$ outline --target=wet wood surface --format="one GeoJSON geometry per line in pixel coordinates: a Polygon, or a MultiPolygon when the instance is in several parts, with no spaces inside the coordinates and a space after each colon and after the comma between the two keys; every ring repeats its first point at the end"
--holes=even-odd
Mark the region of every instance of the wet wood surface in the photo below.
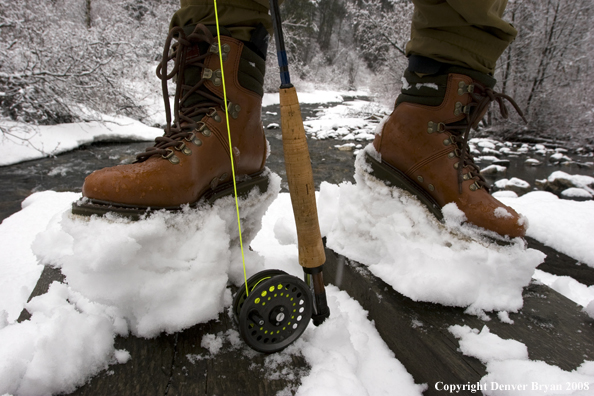
{"type": "MultiPolygon", "coordinates": [[[[424,395],[442,395],[435,388],[435,383],[463,384],[478,382],[486,373],[484,365],[476,359],[465,356],[459,351],[458,341],[447,329],[453,325],[466,325],[480,330],[485,325],[494,333],[505,339],[514,339],[527,345],[530,359],[543,361],[569,371],[573,370],[585,360],[594,360],[594,320],[588,317],[579,306],[546,286],[533,283],[524,289],[524,306],[520,312],[508,314],[513,324],[503,323],[492,313],[488,321],[464,313],[464,309],[414,301],[397,293],[388,285],[371,274],[366,267],[326,249],[325,281],[336,285],[346,291],[366,309],[383,339],[418,383],[425,383],[429,386],[424,395]]],[[[307,375],[310,369],[302,356],[292,356],[278,366],[270,356],[255,352],[241,342],[233,341],[232,337],[238,328],[226,310],[214,321],[199,325],[175,334],[163,334],[156,338],[116,337],[115,348],[127,350],[133,358],[125,364],[115,364],[93,378],[84,386],[76,390],[72,395],[260,395],[293,394],[298,387],[302,376],[307,375]],[[201,344],[202,337],[215,334],[225,341],[220,352],[213,356],[201,344]]],[[[539,267],[559,275],[569,274],[586,285],[594,270],[554,251],[547,251],[547,262],[539,267]]],[[[47,266],[31,296],[44,294],[52,281],[65,281],[59,270],[47,266]]],[[[24,310],[19,320],[28,320],[28,313],[24,310]]]]}

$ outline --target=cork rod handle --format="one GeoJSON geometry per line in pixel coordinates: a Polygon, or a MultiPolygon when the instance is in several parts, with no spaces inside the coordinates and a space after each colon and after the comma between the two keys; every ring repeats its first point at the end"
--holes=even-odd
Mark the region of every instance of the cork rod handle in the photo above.
{"type": "Polygon", "coordinates": [[[293,210],[297,228],[299,257],[299,262],[302,267],[309,268],[315,268],[324,264],[326,260],[319,226],[311,162],[299,104],[295,87],[280,88],[280,105],[282,136],[286,170],[293,210]]]}

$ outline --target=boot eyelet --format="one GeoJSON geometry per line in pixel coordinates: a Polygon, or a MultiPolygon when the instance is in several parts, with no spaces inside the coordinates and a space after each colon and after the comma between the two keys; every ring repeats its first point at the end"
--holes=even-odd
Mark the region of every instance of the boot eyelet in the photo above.
{"type": "MultiPolygon", "coordinates": [[[[223,50],[221,56],[224,62],[225,61],[226,61],[228,57],[228,53],[230,52],[230,46],[227,44],[223,44],[223,47],[222,45],[223,50]]],[[[209,49],[209,52],[214,54],[218,54],[219,52],[218,43],[213,43],[209,49]]]]}
{"type": "Polygon", "coordinates": [[[431,183],[430,185],[429,183],[428,188],[430,191],[434,191],[435,189],[435,188],[431,183]]]}
{"type": "Polygon", "coordinates": [[[446,139],[443,142],[444,145],[447,146],[451,144],[452,144],[452,142],[450,138],[446,139]]]}
{"type": "Polygon", "coordinates": [[[218,69],[214,71],[214,77],[212,80],[212,81],[215,86],[219,86],[222,85],[222,71],[219,69],[218,69]]]}
{"type": "Polygon", "coordinates": [[[196,127],[195,133],[197,132],[202,134],[203,136],[207,137],[211,136],[212,132],[207,128],[205,123],[201,121],[198,124],[201,126],[197,128],[196,127]]]}
{"type": "Polygon", "coordinates": [[[197,130],[194,131],[188,136],[184,138],[185,141],[190,142],[197,146],[201,146],[202,145],[202,141],[197,137],[197,130]]]}
{"type": "MultiPolygon", "coordinates": [[[[448,155],[449,158],[459,157],[461,154],[460,150],[457,148],[455,148],[454,151],[450,152],[448,155]]],[[[456,166],[455,164],[454,166],[456,166]]]]}
{"type": "Polygon", "coordinates": [[[456,170],[457,169],[459,168],[459,164],[461,163],[457,162],[456,163],[455,162],[453,166],[456,170]]]}
{"type": "Polygon", "coordinates": [[[427,132],[431,134],[431,133],[438,132],[440,133],[444,131],[445,129],[445,124],[442,122],[436,123],[432,121],[429,121],[428,126],[427,132]]]}
{"type": "Polygon", "coordinates": [[[422,183],[424,180],[422,176],[418,176],[417,179],[418,181],[422,183]]]}
{"type": "Polygon", "coordinates": [[[467,93],[473,93],[474,91],[474,87],[476,87],[472,84],[467,85],[464,81],[460,81],[459,84],[458,95],[461,96],[467,93]]]}
{"type": "MultiPolygon", "coordinates": [[[[211,107],[209,110],[209,113],[207,113],[207,116],[211,117],[214,121],[219,122],[221,122],[222,119],[221,118],[218,114],[217,110],[216,109],[211,107]]],[[[210,136],[209,134],[208,136],[210,136]]]]}
{"type": "Polygon", "coordinates": [[[167,153],[166,155],[162,155],[162,158],[166,159],[173,164],[179,164],[180,162],[179,158],[175,155],[173,150],[169,149],[166,149],[167,153]]]}
{"type": "Polygon", "coordinates": [[[460,102],[456,102],[454,111],[454,115],[457,116],[458,116],[462,114],[469,114],[470,112],[470,108],[469,106],[465,106],[460,102]]]}
{"type": "Polygon", "coordinates": [[[469,186],[469,189],[472,191],[476,191],[482,187],[475,182],[469,186]]]}
{"type": "Polygon", "coordinates": [[[181,143],[174,147],[177,151],[181,151],[183,154],[187,155],[191,155],[192,153],[192,151],[186,146],[184,142],[179,142],[181,143]]]}
{"type": "Polygon", "coordinates": [[[240,109],[241,111],[241,106],[237,104],[233,104],[232,102],[229,102],[228,107],[230,114],[233,119],[237,119],[239,115],[240,109]]]}
{"type": "Polygon", "coordinates": [[[192,143],[197,146],[198,146],[198,147],[202,145],[202,140],[200,140],[195,134],[193,140],[192,138],[192,143]]]}
{"type": "Polygon", "coordinates": [[[202,74],[202,79],[204,79],[208,80],[212,79],[213,75],[213,70],[206,68],[204,68],[202,74]]]}

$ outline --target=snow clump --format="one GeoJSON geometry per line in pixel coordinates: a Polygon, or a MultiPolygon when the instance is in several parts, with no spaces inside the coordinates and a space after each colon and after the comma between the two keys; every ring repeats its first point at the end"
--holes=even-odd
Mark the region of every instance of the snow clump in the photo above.
{"type": "Polygon", "coordinates": [[[368,266],[371,272],[389,284],[398,292],[416,301],[427,301],[449,306],[466,307],[468,313],[481,315],[483,311],[499,311],[516,312],[523,306],[522,290],[530,281],[535,268],[545,257],[541,252],[527,248],[521,239],[510,240],[508,246],[500,246],[484,238],[484,231],[462,222],[465,216],[453,205],[445,205],[444,212],[447,224],[442,224],[415,198],[399,189],[389,187],[362,170],[367,166],[364,159],[365,152],[373,148],[369,146],[356,157],[356,185],[345,183],[338,185],[322,183],[318,203],[322,232],[327,238],[327,246],[343,256],[368,266]]]}

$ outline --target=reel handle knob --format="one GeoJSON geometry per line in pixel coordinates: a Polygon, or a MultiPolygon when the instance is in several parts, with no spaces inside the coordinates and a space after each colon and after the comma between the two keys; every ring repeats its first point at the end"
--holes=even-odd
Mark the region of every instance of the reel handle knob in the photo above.
{"type": "Polygon", "coordinates": [[[249,319],[254,323],[259,326],[263,326],[265,323],[264,319],[261,317],[257,311],[252,311],[249,315],[249,319]]]}

